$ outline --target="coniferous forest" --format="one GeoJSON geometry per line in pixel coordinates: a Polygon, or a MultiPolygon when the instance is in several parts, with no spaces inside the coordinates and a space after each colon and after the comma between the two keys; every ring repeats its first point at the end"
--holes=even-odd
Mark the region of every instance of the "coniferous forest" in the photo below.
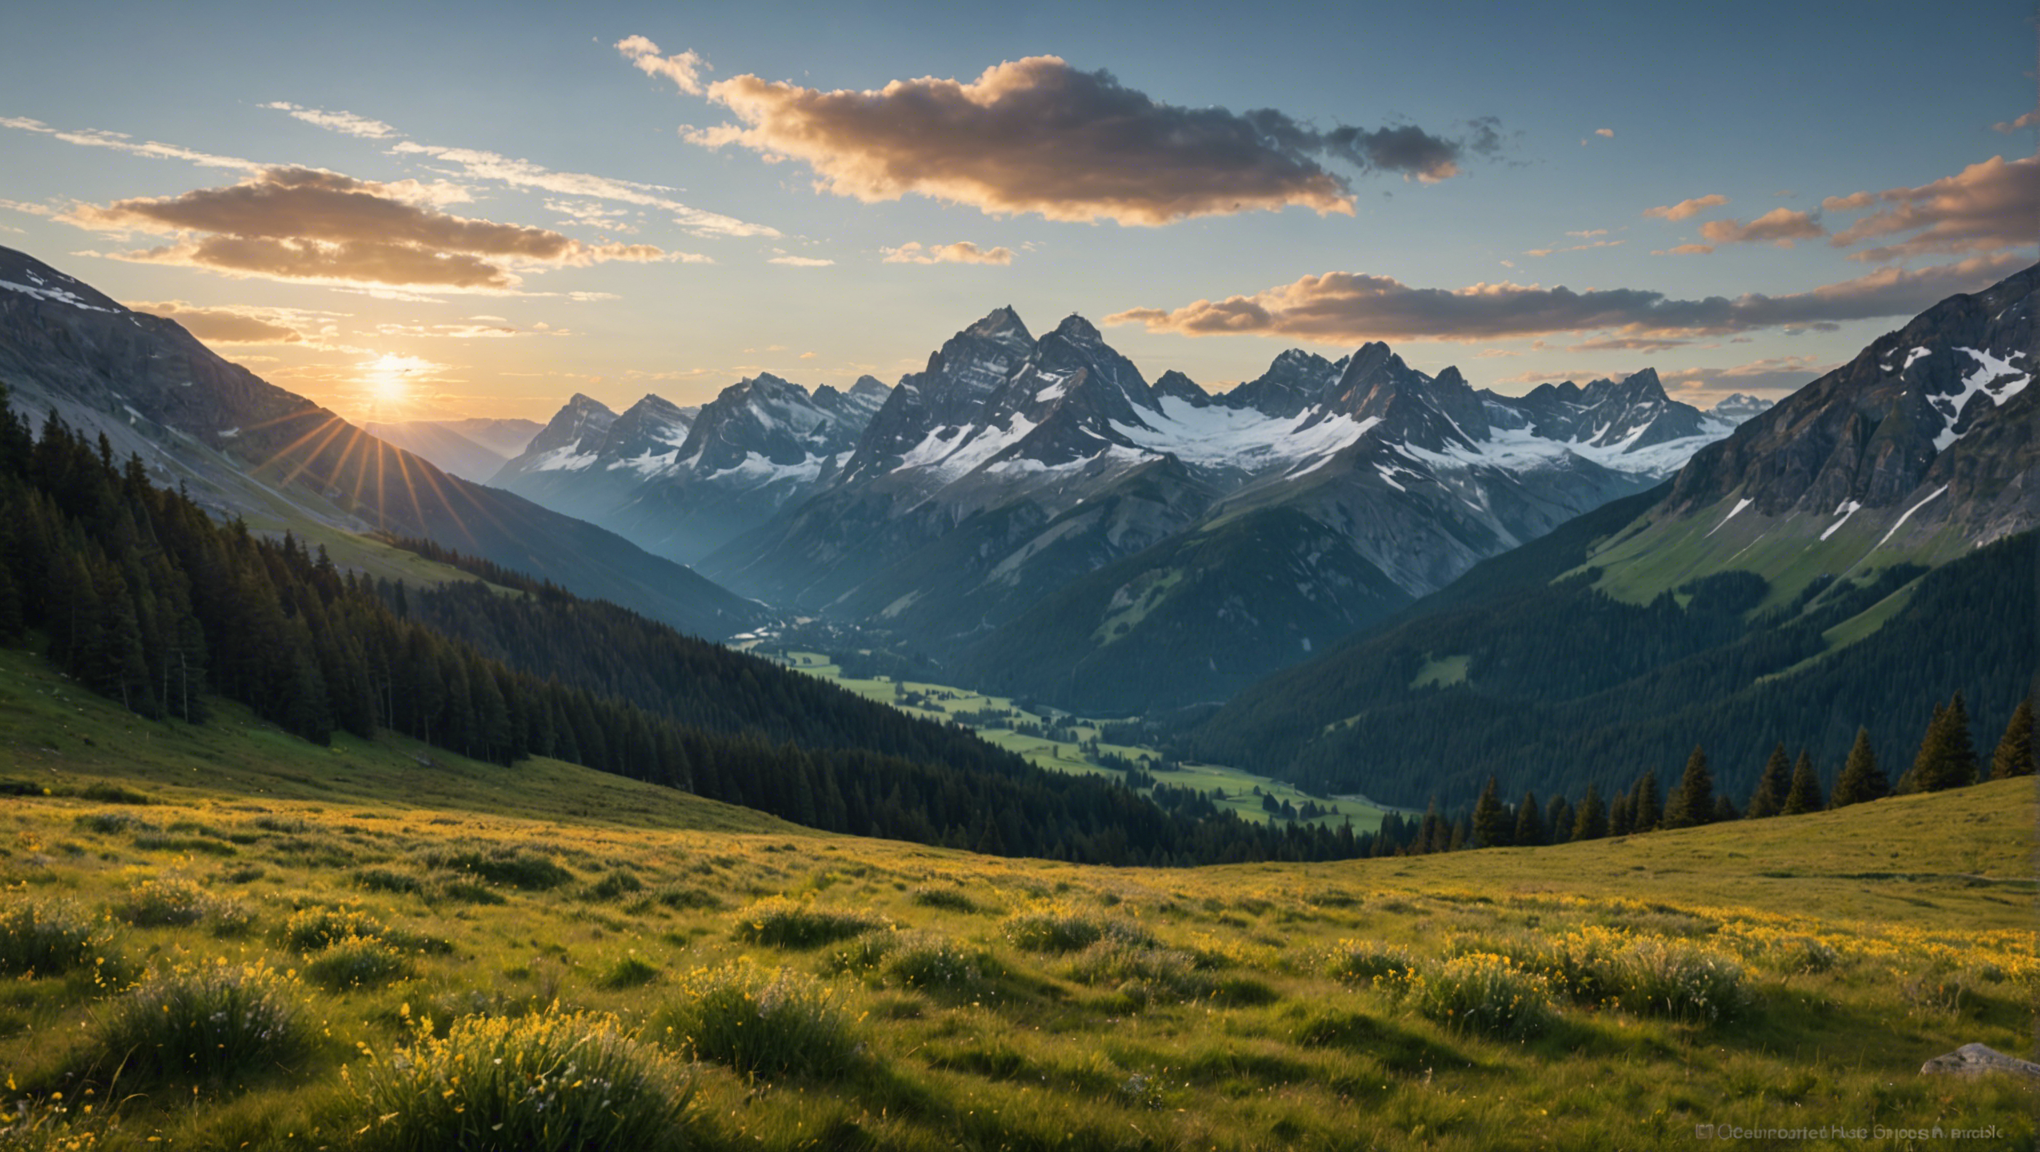
{"type": "Polygon", "coordinates": [[[204,724],[208,692],[247,704],[260,718],[313,743],[388,729],[467,756],[509,765],[530,756],[550,756],[762,810],[815,828],[1011,854],[1137,865],[1364,855],[1370,845],[1347,829],[1277,828],[1241,821],[1191,794],[1171,795],[1166,809],[1115,780],[1046,772],[955,727],[927,722],[614,608],[491,567],[484,582],[417,591],[345,572],[289,535],[263,540],[238,521],[221,526],[183,494],[152,484],[139,457],[117,462],[103,436],[95,446],[51,414],[38,439],[11,409],[0,415],[0,643],[41,639],[53,664],[83,685],[154,721],[204,724]]]}

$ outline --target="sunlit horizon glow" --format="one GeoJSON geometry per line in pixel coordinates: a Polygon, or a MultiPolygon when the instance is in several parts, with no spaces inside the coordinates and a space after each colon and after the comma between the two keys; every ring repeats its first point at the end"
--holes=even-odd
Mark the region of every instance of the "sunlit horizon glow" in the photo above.
{"type": "Polygon", "coordinates": [[[151,301],[230,359],[350,419],[548,418],[577,391],[620,410],[650,391],[687,406],[759,372],[842,389],[867,373],[891,385],[961,328],[1009,304],[1037,334],[1082,313],[1151,380],[1173,368],[1214,390],[1257,376],[1287,347],[1336,358],[1379,335],[1421,371],[1457,365],[1473,385],[1518,394],[1545,380],[1611,378],[1655,366],[1676,397],[1704,404],[1736,391],[1776,397],[1812,379],[1944,294],[1975,290],[2034,260],[2040,197],[2030,4],[1983,0],[1922,20],[1837,21],[1820,8],[1747,3],[1705,20],[1668,12],[1638,21],[1598,3],[1484,13],[1476,36],[1449,10],[1336,8],[1299,22],[1236,6],[1192,4],[1158,37],[1151,14],[1100,6],[1079,22],[1060,9],[861,3],[795,22],[757,11],[607,1],[517,12],[472,3],[334,13],[232,0],[152,7],[84,0],[14,12],[0,51],[0,238],[121,300],[151,301]],[[1820,60],[1904,59],[1931,87],[1832,83],[1820,60]]]}

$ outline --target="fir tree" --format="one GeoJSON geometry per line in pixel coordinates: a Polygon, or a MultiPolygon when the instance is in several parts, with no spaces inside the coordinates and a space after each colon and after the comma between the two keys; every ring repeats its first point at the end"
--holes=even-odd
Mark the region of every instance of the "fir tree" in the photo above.
{"type": "Polygon", "coordinates": [[[1479,846],[1488,847],[1506,846],[1511,842],[1513,823],[1499,798],[1497,780],[1491,774],[1474,808],[1472,829],[1479,846]]]}
{"type": "Polygon", "coordinates": [[[1958,691],[1946,707],[1937,706],[1912,768],[1901,782],[1901,791],[1933,792],[1975,783],[1977,773],[1977,758],[1962,697],[1958,691]]]}
{"type": "Polygon", "coordinates": [[[1860,728],[1848,757],[1843,772],[1837,781],[1832,799],[1832,805],[1837,808],[1881,798],[1889,792],[1889,783],[1885,773],[1879,766],[1866,728],[1860,728]]]}
{"type": "Polygon", "coordinates": [[[1609,834],[1609,817],[1596,785],[1590,783],[1584,797],[1578,807],[1570,839],[1576,841],[1599,839],[1609,834]]]}
{"type": "Polygon", "coordinates": [[[1538,801],[1533,791],[1527,791],[1517,807],[1517,817],[1511,835],[1512,843],[1518,846],[1540,846],[1547,842],[1546,831],[1538,801]]]}
{"type": "Polygon", "coordinates": [[[1824,808],[1818,776],[1809,753],[1802,751],[1795,766],[1789,791],[1781,811],[1785,816],[1820,811],[1824,808]]]}
{"type": "Polygon", "coordinates": [[[1993,754],[1990,778],[1994,780],[2034,775],[2036,771],[2036,763],[2032,745],[2033,717],[2030,697],[2021,700],[2014,711],[2004,733],[1993,754]]]}
{"type": "Polygon", "coordinates": [[[1544,814],[1544,825],[1548,832],[1548,842],[1552,844],[1562,844],[1570,839],[1574,825],[1575,815],[1572,804],[1560,795],[1554,795],[1547,804],[1544,814]]]}
{"type": "Polygon", "coordinates": [[[1620,794],[1609,807],[1608,818],[1608,835],[1612,837],[1624,837],[1630,835],[1634,830],[1635,799],[1632,790],[1620,794]]]}
{"type": "Polygon", "coordinates": [[[1790,786],[1791,765],[1782,740],[1775,747],[1768,759],[1747,807],[1746,816],[1752,819],[1765,818],[1779,814],[1790,786]]]}
{"type": "Polygon", "coordinates": [[[1660,826],[1664,816],[1663,797],[1654,769],[1647,771],[1634,785],[1631,811],[1631,832],[1638,833],[1653,831],[1660,826]]]}
{"type": "Polygon", "coordinates": [[[1696,745],[1687,762],[1676,791],[1667,805],[1663,821],[1666,828],[1680,828],[1711,822],[1715,810],[1713,779],[1704,750],[1696,745]]]}

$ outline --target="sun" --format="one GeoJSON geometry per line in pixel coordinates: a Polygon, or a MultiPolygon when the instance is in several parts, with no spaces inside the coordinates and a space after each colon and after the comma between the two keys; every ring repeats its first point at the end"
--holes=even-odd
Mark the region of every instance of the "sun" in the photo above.
{"type": "Polygon", "coordinates": [[[401,407],[411,399],[412,381],[433,366],[429,362],[417,357],[386,354],[363,365],[361,379],[370,400],[379,408],[401,407]]]}

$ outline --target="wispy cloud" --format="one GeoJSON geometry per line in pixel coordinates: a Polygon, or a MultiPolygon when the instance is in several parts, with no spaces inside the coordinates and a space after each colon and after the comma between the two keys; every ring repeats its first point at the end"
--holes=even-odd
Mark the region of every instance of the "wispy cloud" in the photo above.
{"type": "Polygon", "coordinates": [[[615,44],[616,49],[637,68],[651,76],[662,76],[674,82],[681,91],[693,95],[702,95],[704,91],[700,78],[701,72],[711,69],[702,57],[690,50],[671,57],[662,56],[658,45],[642,35],[632,35],[615,44]]]}
{"type": "Polygon", "coordinates": [[[898,247],[882,249],[884,263],[932,264],[943,263],[1010,265],[1015,257],[1012,250],[1002,246],[986,250],[969,241],[960,241],[945,245],[925,246],[918,242],[908,242],[898,247]]]}
{"type": "Polygon", "coordinates": [[[1782,248],[1792,248],[1795,240],[1818,238],[1827,235],[1824,227],[1811,214],[1780,207],[1746,223],[1735,219],[1708,221],[1700,227],[1704,239],[1715,245],[1735,243],[1771,243],[1782,248]]]}
{"type": "Polygon", "coordinates": [[[766,262],[777,265],[807,268],[832,266],[836,262],[830,259],[805,257],[790,255],[782,255],[769,258],[766,262]]]}
{"type": "Polygon", "coordinates": [[[1719,194],[1710,194],[1685,200],[1672,205],[1653,207],[1643,213],[1644,217],[1657,218],[1675,222],[1686,220],[1711,208],[1727,205],[1730,201],[1727,196],[1719,194]]]}
{"type": "Polygon", "coordinates": [[[0,127],[48,136],[77,146],[99,148],[150,158],[180,160],[201,166],[251,172],[262,170],[266,165],[240,158],[213,154],[155,141],[137,141],[126,134],[96,129],[66,130],[53,128],[38,120],[15,117],[0,117],[0,127]]]}
{"type": "Polygon", "coordinates": [[[304,107],[284,101],[273,101],[260,107],[284,112],[296,119],[343,134],[370,139],[385,139],[402,135],[389,124],[345,111],[331,111],[304,107]]]}
{"type": "Polygon", "coordinates": [[[1830,326],[1846,321],[1913,314],[1951,294],[1978,290],[2023,266],[2023,259],[2000,255],[1914,270],[1891,268],[1798,294],[1677,299],[1655,291],[1626,288],[1575,290],[1563,287],[1483,283],[1456,290],[1412,287],[1390,278],[1345,272],[1308,276],[1286,285],[1218,301],[1202,300],[1174,309],[1134,308],[1106,317],[1106,324],[1141,324],[1149,331],[1195,336],[1245,334],[1343,344],[1374,340],[1419,339],[1465,341],[1603,331],[1630,337],[1685,337],[1795,326],[1830,326]]]}
{"type": "Polygon", "coordinates": [[[126,306],[135,311],[172,319],[207,345],[262,345],[322,343],[337,335],[337,327],[330,322],[343,313],[249,305],[198,306],[181,300],[163,301],[129,301],[126,306]]]}
{"type": "Polygon", "coordinates": [[[1325,167],[1325,161],[1432,182],[1456,176],[1468,154],[1494,151],[1501,140],[1491,120],[1476,121],[1466,142],[1444,138],[1410,124],[1368,130],[1344,125],[1320,132],[1270,108],[1237,114],[1220,108],[1195,109],[1165,104],[1122,84],[1107,72],[1081,72],[1055,56],[1038,56],[995,65],[972,82],[932,78],[895,81],[876,91],[823,91],[742,74],[709,86],[705,95],[728,108],[741,123],[685,132],[687,140],[708,147],[738,144],[771,159],[793,157],[812,167],[820,190],[873,203],[918,194],[996,214],[1034,213],[1061,221],[1111,220],[1126,225],[1160,225],[1192,217],[1301,206],[1323,214],[1353,214],[1350,181],[1325,167]]]}
{"type": "MultiPolygon", "coordinates": [[[[398,156],[423,157],[454,166],[458,174],[469,179],[488,181],[519,189],[641,206],[667,212],[673,221],[698,236],[779,237],[777,229],[696,208],[672,198],[667,186],[622,180],[589,173],[558,171],[529,160],[488,151],[430,144],[402,138],[404,134],[390,126],[346,113],[292,107],[291,115],[322,128],[344,132],[343,121],[376,124],[388,129],[390,138],[399,138],[390,150],[398,156]]],[[[282,109],[282,101],[263,106],[282,109]]]]}

